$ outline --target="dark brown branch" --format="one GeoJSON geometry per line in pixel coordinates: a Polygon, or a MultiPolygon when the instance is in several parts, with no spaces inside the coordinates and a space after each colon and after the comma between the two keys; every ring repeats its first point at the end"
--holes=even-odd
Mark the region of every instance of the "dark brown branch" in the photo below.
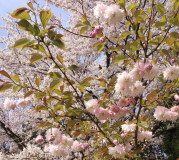
{"type": "Polygon", "coordinates": [[[1,121],[0,120],[0,125],[1,127],[10,138],[12,138],[17,145],[20,150],[23,150],[26,146],[21,138],[17,135],[8,127],[1,121]]]}
{"type": "MultiPolygon", "coordinates": [[[[75,97],[78,103],[79,102],[80,102],[84,110],[85,109],[86,109],[85,103],[84,102],[81,98],[81,97],[78,92],[76,88],[75,88],[66,74],[61,68],[57,62],[55,60],[52,54],[48,45],[42,40],[43,43],[46,47],[50,55],[51,60],[54,62],[64,76],[64,77],[72,88],[76,95],[76,97],[75,97]]],[[[94,124],[95,124],[98,129],[108,141],[111,145],[114,145],[112,141],[105,133],[101,128],[98,121],[95,120],[93,116],[89,113],[86,113],[86,114],[94,124]]]]}

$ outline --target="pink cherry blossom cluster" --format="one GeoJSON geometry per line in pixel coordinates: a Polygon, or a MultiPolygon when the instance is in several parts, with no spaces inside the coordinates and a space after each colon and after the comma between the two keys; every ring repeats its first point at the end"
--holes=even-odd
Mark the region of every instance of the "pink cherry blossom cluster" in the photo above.
{"type": "Polygon", "coordinates": [[[130,152],[131,148],[132,150],[132,147],[129,143],[125,144],[120,144],[116,141],[114,141],[114,145],[115,144],[117,145],[114,147],[110,147],[108,148],[109,154],[113,156],[115,158],[124,158],[127,153],[130,152]]]}
{"type": "MultiPolygon", "coordinates": [[[[51,143],[45,149],[51,153],[56,156],[67,157],[71,151],[75,151],[76,152],[84,150],[88,148],[88,143],[82,143],[76,140],[75,141],[71,138],[63,134],[59,131],[60,130],[56,128],[52,128],[48,130],[47,130],[46,134],[46,138],[49,143],[51,143]]],[[[36,143],[40,143],[44,142],[44,138],[40,135],[38,135],[35,140],[36,143]]]]}
{"type": "Polygon", "coordinates": [[[95,17],[101,19],[101,20],[110,24],[115,24],[120,22],[120,20],[121,22],[124,16],[124,11],[120,9],[119,5],[113,4],[112,4],[108,6],[104,4],[100,3],[99,3],[95,6],[94,11],[94,13],[95,17]]]}
{"type": "Polygon", "coordinates": [[[126,133],[135,131],[136,127],[136,124],[124,124],[122,125],[121,126],[122,130],[126,133]]]}
{"type": "Polygon", "coordinates": [[[116,119],[123,117],[129,114],[130,112],[130,108],[127,106],[131,105],[135,105],[136,103],[135,99],[132,97],[128,98],[121,98],[118,102],[117,104],[113,104],[106,108],[103,108],[99,106],[98,101],[97,99],[93,99],[88,101],[85,103],[86,107],[86,110],[91,113],[95,115],[99,120],[103,120],[116,119]]]}
{"type": "Polygon", "coordinates": [[[118,77],[116,85],[115,84],[115,89],[118,94],[120,93],[121,94],[124,96],[131,96],[135,97],[139,96],[143,93],[145,88],[142,83],[141,81],[142,79],[143,78],[147,80],[151,80],[155,78],[158,74],[159,72],[159,68],[155,65],[150,64],[152,63],[147,62],[145,63],[139,62],[135,64],[134,69],[132,69],[129,73],[125,71],[119,74],[118,77]]]}
{"type": "Polygon", "coordinates": [[[89,145],[88,143],[80,143],[79,141],[75,140],[73,143],[72,150],[74,151],[78,151],[76,152],[81,151],[87,149],[89,145]]]}
{"type": "MultiPolygon", "coordinates": [[[[145,131],[140,127],[139,126],[138,133],[138,140],[142,142],[143,141],[145,140],[150,141],[152,138],[152,132],[150,131],[145,131]]],[[[135,132],[136,128],[136,124],[125,124],[121,125],[121,127],[124,132],[125,133],[120,134],[122,135],[120,136],[124,138],[127,137],[129,132],[135,132]]]]}
{"type": "Polygon", "coordinates": [[[88,101],[84,104],[86,105],[86,110],[91,113],[95,115],[99,120],[106,120],[110,119],[114,116],[114,112],[112,111],[108,108],[103,108],[99,106],[98,101],[97,99],[93,99],[88,101]]]}
{"type": "Polygon", "coordinates": [[[154,116],[157,120],[165,122],[166,121],[173,121],[173,122],[177,120],[179,117],[179,106],[175,106],[169,109],[165,107],[161,106],[157,106],[155,109],[154,116]]]}
{"type": "Polygon", "coordinates": [[[134,81],[141,80],[143,78],[147,80],[151,80],[155,78],[159,73],[159,67],[156,65],[149,63],[151,62],[142,63],[144,62],[139,62],[135,64],[134,68],[130,73],[132,76],[134,80],[134,81]]]}
{"type": "Polygon", "coordinates": [[[90,37],[94,38],[95,36],[96,38],[96,35],[100,34],[100,32],[101,34],[104,28],[102,26],[98,25],[96,26],[95,26],[94,30],[90,33],[90,37]]]}
{"type": "Polygon", "coordinates": [[[143,141],[145,140],[148,141],[152,140],[152,136],[153,136],[151,131],[143,131],[143,130],[139,128],[138,135],[138,140],[142,142],[143,141]]]}
{"type": "Polygon", "coordinates": [[[17,107],[15,106],[25,107],[31,104],[31,100],[27,98],[22,98],[17,101],[17,102],[14,100],[7,98],[6,98],[4,102],[4,108],[8,110],[14,109],[17,107]]]}

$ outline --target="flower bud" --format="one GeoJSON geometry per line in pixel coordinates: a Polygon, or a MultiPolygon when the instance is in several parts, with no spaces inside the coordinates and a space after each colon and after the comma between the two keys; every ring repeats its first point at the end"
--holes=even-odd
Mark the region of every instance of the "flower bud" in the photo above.
{"type": "Polygon", "coordinates": [[[35,140],[36,143],[42,143],[44,140],[42,136],[40,135],[38,135],[35,140]]]}
{"type": "Polygon", "coordinates": [[[175,60],[174,58],[170,60],[171,64],[174,64],[176,62],[176,58],[175,60]]]}
{"type": "Polygon", "coordinates": [[[102,32],[104,28],[102,26],[98,25],[97,27],[96,25],[94,30],[97,34],[102,33],[102,32]]]}
{"type": "Polygon", "coordinates": [[[95,31],[92,31],[89,36],[93,38],[95,38],[97,34],[95,31]]]}
{"type": "Polygon", "coordinates": [[[175,100],[178,101],[179,101],[179,95],[177,93],[174,97],[175,100]]]}
{"type": "Polygon", "coordinates": [[[103,43],[104,41],[105,43],[105,38],[103,37],[102,36],[99,40],[99,42],[103,43]]]}
{"type": "Polygon", "coordinates": [[[55,140],[55,137],[51,135],[48,140],[49,141],[51,142],[55,140]]]}

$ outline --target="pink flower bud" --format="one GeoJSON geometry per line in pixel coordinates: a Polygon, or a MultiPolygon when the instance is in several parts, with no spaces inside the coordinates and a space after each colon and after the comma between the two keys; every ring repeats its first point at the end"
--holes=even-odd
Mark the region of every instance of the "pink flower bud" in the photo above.
{"type": "Polygon", "coordinates": [[[87,143],[83,143],[82,146],[83,149],[87,149],[89,146],[89,144],[87,143]]]}
{"type": "Polygon", "coordinates": [[[135,105],[136,104],[136,100],[131,96],[128,100],[128,103],[131,105],[135,105]]]}
{"type": "Polygon", "coordinates": [[[173,64],[176,62],[176,58],[175,60],[174,58],[169,61],[173,64]]]}
{"type": "Polygon", "coordinates": [[[113,142],[116,146],[117,145],[119,144],[118,140],[113,140],[113,142]]]}
{"type": "Polygon", "coordinates": [[[148,72],[152,69],[153,65],[150,63],[146,63],[144,66],[143,70],[146,72],[148,72]]]}
{"type": "Polygon", "coordinates": [[[95,30],[94,31],[98,34],[102,32],[104,28],[102,26],[98,25],[99,26],[95,26],[95,30]]]}
{"type": "Polygon", "coordinates": [[[93,31],[90,33],[90,37],[95,38],[97,34],[95,31],[93,31]]]}
{"type": "Polygon", "coordinates": [[[48,140],[49,141],[51,142],[55,140],[55,137],[51,135],[48,140]]]}
{"type": "Polygon", "coordinates": [[[128,134],[126,133],[122,133],[121,136],[121,138],[126,138],[128,134]]]}
{"type": "Polygon", "coordinates": [[[174,97],[175,100],[178,101],[179,101],[179,95],[176,94],[174,97]]]}
{"type": "Polygon", "coordinates": [[[44,140],[42,136],[40,135],[38,135],[35,140],[36,143],[42,143],[44,140]]]}
{"type": "Polygon", "coordinates": [[[99,40],[99,42],[103,43],[104,41],[105,43],[105,38],[103,37],[102,36],[99,40]]]}

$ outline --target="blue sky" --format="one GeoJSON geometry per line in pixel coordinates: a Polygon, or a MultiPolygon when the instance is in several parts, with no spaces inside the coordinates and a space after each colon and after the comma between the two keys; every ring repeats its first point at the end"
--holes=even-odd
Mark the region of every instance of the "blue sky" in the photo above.
{"type": "Polygon", "coordinates": [[[0,0],[0,16],[4,16],[5,15],[9,12],[11,12],[17,8],[23,6],[25,6],[27,2],[26,0],[0,0]]]}

